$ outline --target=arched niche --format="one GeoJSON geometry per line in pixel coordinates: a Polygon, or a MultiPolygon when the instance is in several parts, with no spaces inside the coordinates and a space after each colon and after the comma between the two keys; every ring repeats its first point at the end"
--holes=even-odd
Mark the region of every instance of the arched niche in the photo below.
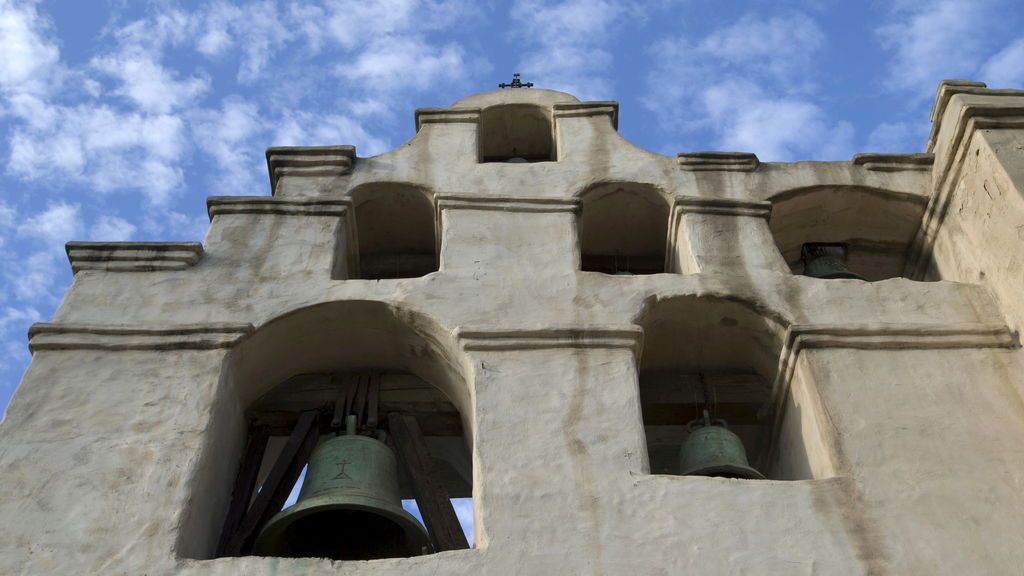
{"type": "Polygon", "coordinates": [[[616,274],[648,274],[666,272],[666,248],[669,214],[669,202],[661,190],[650,184],[610,182],[591,186],[580,195],[579,238],[582,270],[616,274]]]}
{"type": "Polygon", "coordinates": [[[776,379],[788,323],[779,315],[745,301],[707,296],[683,296],[649,301],[636,321],[643,328],[644,344],[639,363],[639,389],[651,474],[679,474],[679,452],[688,435],[687,423],[698,418],[706,407],[714,418],[726,419],[729,428],[742,439],[750,465],[772,480],[800,480],[830,476],[831,456],[822,443],[817,426],[818,407],[812,383],[800,375],[779,399],[776,379]]]}
{"type": "Polygon", "coordinates": [[[550,107],[527,104],[504,104],[484,108],[481,112],[478,131],[479,155],[479,162],[507,162],[514,158],[532,162],[554,161],[557,159],[553,126],[550,107]]]}
{"type": "MultiPolygon", "coordinates": [[[[330,422],[339,414],[339,401],[366,407],[376,406],[377,428],[369,428],[366,413],[360,415],[360,433],[386,439],[402,463],[402,448],[385,435],[394,433],[389,415],[393,413],[414,420],[440,482],[452,498],[471,497],[473,420],[467,381],[468,365],[450,332],[425,315],[380,302],[344,301],[313,305],[271,319],[233,349],[225,359],[202,458],[201,473],[178,543],[182,557],[201,558],[250,554],[259,527],[246,538],[243,530],[262,490],[273,483],[275,466],[293,470],[292,483],[303,465],[301,450],[288,465],[284,459],[306,415],[315,415],[314,434],[300,438],[300,444],[314,446],[342,431],[330,422]],[[243,501],[238,498],[248,490],[255,495],[243,501]]],[[[409,472],[398,479],[402,498],[413,498],[413,481],[409,472]]],[[[277,492],[293,488],[280,483],[277,492]]]]}
{"type": "Polygon", "coordinates": [[[383,279],[419,277],[438,270],[438,261],[434,206],[429,191],[413,185],[398,183],[371,183],[355,188],[351,195],[354,208],[355,243],[349,250],[349,266],[352,278],[383,279]]]}
{"type": "Polygon", "coordinates": [[[805,243],[835,243],[847,245],[847,265],[850,270],[870,281],[898,277],[903,274],[909,248],[921,223],[928,199],[919,196],[872,188],[853,186],[823,186],[790,190],[773,196],[770,227],[779,250],[795,274],[803,274],[804,264],[801,258],[801,249],[805,243]]]}

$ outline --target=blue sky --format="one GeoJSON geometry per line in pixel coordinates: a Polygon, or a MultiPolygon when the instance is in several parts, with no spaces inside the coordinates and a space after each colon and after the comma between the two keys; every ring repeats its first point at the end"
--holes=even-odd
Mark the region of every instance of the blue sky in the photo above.
{"type": "Polygon", "coordinates": [[[928,129],[928,110],[937,81],[943,78],[971,78],[999,87],[1024,87],[1024,5],[1019,0],[843,1],[568,0],[563,2],[451,0],[189,2],[0,0],[0,155],[4,158],[0,191],[0,406],[6,404],[30,358],[25,345],[28,325],[51,317],[72,277],[62,248],[66,240],[200,240],[207,228],[206,195],[269,194],[263,150],[270,145],[355,144],[361,156],[377,155],[413,135],[413,108],[445,105],[466,94],[490,89],[517,70],[540,87],[568,90],[582,98],[620,101],[620,132],[637,144],[662,153],[710,149],[756,151],[763,160],[846,159],[858,151],[920,152],[928,129]]]}

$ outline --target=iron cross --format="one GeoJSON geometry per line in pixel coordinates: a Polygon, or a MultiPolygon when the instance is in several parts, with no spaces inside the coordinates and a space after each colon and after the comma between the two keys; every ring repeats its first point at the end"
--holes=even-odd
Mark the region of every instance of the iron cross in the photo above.
{"type": "Polygon", "coordinates": [[[529,88],[534,86],[533,82],[522,83],[520,79],[520,73],[513,73],[513,79],[511,83],[500,83],[498,86],[503,89],[506,88],[529,88]]]}

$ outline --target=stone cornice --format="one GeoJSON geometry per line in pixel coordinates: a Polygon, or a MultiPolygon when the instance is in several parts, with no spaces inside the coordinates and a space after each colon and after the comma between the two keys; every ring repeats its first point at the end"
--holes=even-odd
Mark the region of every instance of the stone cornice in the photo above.
{"type": "Polygon", "coordinates": [[[438,210],[472,210],[539,213],[550,212],[577,212],[579,208],[579,200],[573,199],[531,197],[499,198],[495,197],[460,195],[438,195],[437,200],[438,210]]]}
{"type": "Polygon", "coordinates": [[[208,214],[212,221],[214,216],[232,214],[269,214],[299,216],[320,216],[337,217],[344,216],[351,205],[351,201],[347,199],[291,199],[261,196],[212,196],[207,198],[208,214]]]}
{"type": "Polygon", "coordinates": [[[415,111],[415,128],[417,133],[425,124],[458,123],[466,123],[475,124],[479,122],[481,112],[481,108],[420,108],[415,111]]]}
{"type": "Polygon", "coordinates": [[[354,146],[348,145],[333,146],[273,147],[266,149],[266,156],[271,185],[271,193],[275,194],[279,178],[286,176],[313,177],[336,177],[350,174],[356,159],[356,151],[354,146]]]}
{"type": "Polygon", "coordinates": [[[854,155],[851,161],[855,165],[860,165],[870,171],[892,172],[908,170],[913,171],[930,171],[934,163],[934,155],[929,153],[897,154],[873,153],[859,153],[854,155]]]}
{"type": "Polygon", "coordinates": [[[700,214],[722,215],[727,216],[769,218],[772,206],[770,202],[764,201],[755,201],[721,198],[686,196],[676,196],[673,201],[673,212],[700,214]]]}
{"type": "Polygon", "coordinates": [[[604,326],[576,326],[570,327],[529,328],[521,329],[459,329],[456,334],[464,350],[491,351],[535,350],[571,348],[582,349],[626,349],[632,351],[637,358],[641,352],[643,333],[639,326],[614,327],[604,326]]]}
{"type": "Polygon", "coordinates": [[[84,270],[102,270],[116,272],[144,272],[168,270],[181,270],[195,265],[202,257],[204,253],[202,244],[197,242],[67,242],[66,252],[74,274],[84,270]]]}
{"type": "Polygon", "coordinates": [[[933,193],[924,216],[923,221],[910,249],[905,274],[908,278],[921,278],[926,272],[929,265],[933,242],[946,217],[956,184],[961,174],[972,138],[976,130],[991,129],[1024,129],[1024,90],[991,90],[973,85],[966,87],[940,85],[940,96],[948,93],[945,103],[936,106],[943,111],[943,117],[938,120],[941,124],[950,113],[950,105],[956,106],[955,97],[960,94],[995,97],[984,101],[973,100],[959,103],[954,125],[936,129],[936,139],[929,143],[929,149],[937,148],[936,163],[933,174],[933,193]],[[937,146],[937,138],[943,133],[947,134],[948,145],[937,146]],[[1009,102],[998,101],[1007,97],[1017,97],[1009,102]]]}
{"type": "Polygon", "coordinates": [[[254,331],[253,325],[244,323],[221,323],[191,324],[151,327],[58,323],[35,323],[28,329],[29,348],[32,353],[43,350],[107,350],[111,351],[130,350],[206,350],[228,348],[254,331]]]}
{"type": "Polygon", "coordinates": [[[1011,89],[989,89],[985,83],[965,80],[944,80],[939,83],[930,113],[930,120],[932,124],[926,147],[926,152],[933,153],[937,142],[938,135],[941,129],[946,109],[953,96],[957,94],[1000,95],[1020,96],[1024,95],[1024,91],[1011,89]]]}
{"type": "Polygon", "coordinates": [[[787,331],[773,387],[776,406],[780,406],[790,385],[799,354],[806,349],[839,348],[871,350],[944,349],[983,348],[1012,348],[1018,345],[1008,326],[1000,324],[978,323],[945,325],[925,324],[823,324],[791,325],[787,331]]]}
{"type": "Polygon", "coordinates": [[[618,114],[619,106],[617,101],[589,101],[586,102],[555,103],[553,106],[553,116],[556,120],[562,118],[608,116],[614,129],[618,130],[618,114]]]}
{"type": "Polygon", "coordinates": [[[677,154],[677,161],[681,169],[688,171],[714,171],[751,172],[756,170],[759,165],[759,160],[756,154],[745,152],[733,152],[702,151],[698,152],[684,152],[677,154]]]}

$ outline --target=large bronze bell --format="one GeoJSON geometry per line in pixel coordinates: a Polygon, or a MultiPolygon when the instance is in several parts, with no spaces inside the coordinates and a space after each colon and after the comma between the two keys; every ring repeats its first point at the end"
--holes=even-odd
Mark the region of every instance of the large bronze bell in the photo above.
{"type": "Polygon", "coordinates": [[[740,438],[728,429],[725,421],[718,419],[713,420],[705,409],[703,418],[688,423],[689,435],[680,450],[680,475],[707,476],[747,479],[766,479],[761,473],[749,465],[744,447],[740,438]]]}
{"type": "Polygon", "coordinates": [[[316,557],[340,560],[363,560],[420,555],[429,544],[428,536],[422,525],[402,508],[398,485],[396,458],[389,447],[381,441],[365,436],[351,434],[334,437],[320,444],[312,453],[297,503],[274,516],[260,533],[254,547],[254,554],[264,556],[299,557],[316,557]]]}
{"type": "Polygon", "coordinates": [[[848,250],[846,245],[841,243],[807,243],[802,246],[801,253],[801,258],[804,264],[804,275],[811,277],[823,279],[852,279],[865,280],[864,278],[848,269],[846,265],[848,250]]]}

